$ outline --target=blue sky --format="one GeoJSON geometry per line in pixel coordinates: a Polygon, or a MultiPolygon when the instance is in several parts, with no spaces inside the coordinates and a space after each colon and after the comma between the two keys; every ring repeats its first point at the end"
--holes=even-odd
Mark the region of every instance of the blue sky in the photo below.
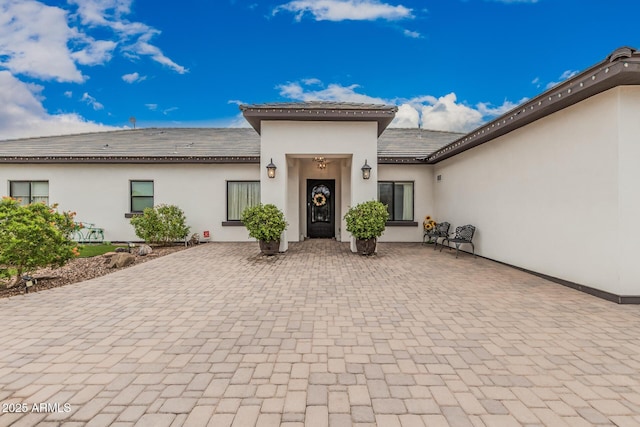
{"type": "Polygon", "coordinates": [[[0,139],[104,130],[131,127],[130,117],[136,117],[137,127],[214,127],[245,126],[237,104],[317,100],[396,104],[400,108],[394,126],[456,131],[468,131],[603,59],[619,46],[640,47],[640,32],[634,22],[640,14],[640,2],[617,0],[278,0],[267,1],[215,0],[0,0],[0,139]]]}

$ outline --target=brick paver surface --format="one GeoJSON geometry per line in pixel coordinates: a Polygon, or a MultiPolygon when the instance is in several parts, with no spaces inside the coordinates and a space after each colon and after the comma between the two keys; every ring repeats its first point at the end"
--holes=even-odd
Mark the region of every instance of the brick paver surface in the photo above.
{"type": "Polygon", "coordinates": [[[82,283],[0,301],[0,426],[280,426],[635,426],[640,425],[640,307],[616,305],[496,263],[464,254],[456,260],[452,252],[438,252],[419,244],[380,244],[378,256],[364,257],[350,253],[347,245],[328,240],[291,244],[288,253],[269,258],[260,256],[256,243],[211,243],[82,283]]]}

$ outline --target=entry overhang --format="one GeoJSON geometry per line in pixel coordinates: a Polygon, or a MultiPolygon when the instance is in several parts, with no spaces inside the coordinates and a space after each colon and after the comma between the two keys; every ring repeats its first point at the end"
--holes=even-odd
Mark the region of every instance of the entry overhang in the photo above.
{"type": "Polygon", "coordinates": [[[303,102],[299,103],[276,103],[243,105],[239,107],[248,123],[261,135],[261,121],[276,121],[280,120],[297,121],[373,121],[377,122],[377,134],[381,135],[394,118],[398,108],[394,106],[378,104],[341,103],[326,102],[303,102]]]}

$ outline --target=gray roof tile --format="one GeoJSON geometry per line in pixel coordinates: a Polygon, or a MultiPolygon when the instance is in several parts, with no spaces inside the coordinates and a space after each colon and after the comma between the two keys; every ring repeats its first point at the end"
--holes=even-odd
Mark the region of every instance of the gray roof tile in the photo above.
{"type": "Polygon", "coordinates": [[[79,157],[93,156],[103,158],[128,156],[133,157],[202,157],[225,156],[259,156],[259,136],[252,128],[152,128],[146,129],[126,130],[59,136],[0,141],[0,157],[15,156],[56,157],[60,156],[79,157]]]}
{"type": "MultiPolygon", "coordinates": [[[[130,158],[171,158],[171,161],[180,162],[180,158],[233,157],[260,157],[260,137],[252,128],[150,128],[148,129],[125,130],[0,141],[0,160],[6,163],[11,162],[13,158],[37,158],[45,160],[49,158],[71,158],[78,159],[90,157],[100,160],[130,158]]],[[[424,157],[461,136],[457,133],[432,131],[417,129],[395,129],[386,130],[379,138],[377,154],[381,157],[405,157],[409,158],[424,157]]]]}
{"type": "Polygon", "coordinates": [[[414,157],[421,158],[429,155],[442,147],[459,138],[464,134],[459,133],[427,130],[415,128],[406,129],[400,128],[389,128],[379,137],[378,144],[378,155],[381,157],[414,157]]]}

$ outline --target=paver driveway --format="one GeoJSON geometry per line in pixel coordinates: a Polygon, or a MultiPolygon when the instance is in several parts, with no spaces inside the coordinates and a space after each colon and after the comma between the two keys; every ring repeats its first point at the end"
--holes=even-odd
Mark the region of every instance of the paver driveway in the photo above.
{"type": "Polygon", "coordinates": [[[279,425],[334,426],[381,426],[640,425],[640,307],[616,305],[481,258],[436,251],[418,244],[380,244],[380,255],[369,258],[351,254],[346,245],[325,239],[291,245],[288,254],[270,258],[259,257],[257,243],[210,243],[93,280],[48,291],[0,300],[0,403],[5,413],[26,405],[27,414],[1,413],[0,425],[275,426],[279,425]]]}

